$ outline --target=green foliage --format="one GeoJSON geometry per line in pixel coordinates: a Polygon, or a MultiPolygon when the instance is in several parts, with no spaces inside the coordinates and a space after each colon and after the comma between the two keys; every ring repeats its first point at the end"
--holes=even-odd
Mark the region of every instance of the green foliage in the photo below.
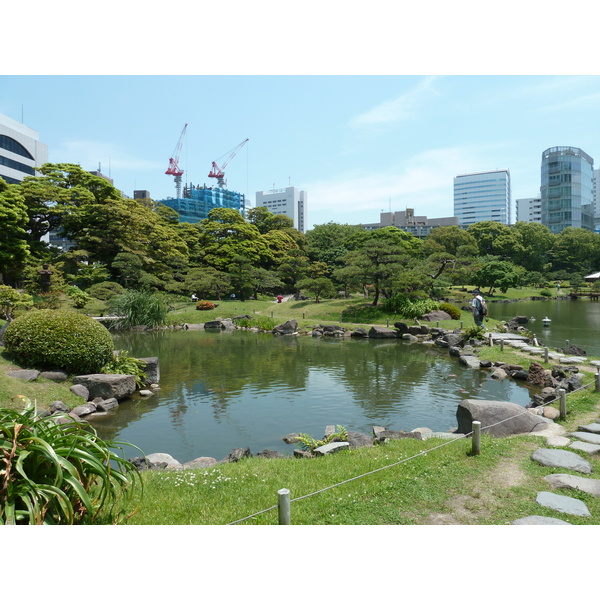
{"type": "Polygon", "coordinates": [[[317,440],[308,434],[302,433],[297,434],[297,443],[305,450],[312,451],[329,443],[343,441],[347,441],[348,437],[347,429],[340,425],[336,425],[336,431],[320,440],[317,440]]]}
{"type": "Polygon", "coordinates": [[[100,300],[108,301],[118,295],[122,294],[125,290],[119,283],[111,281],[104,281],[93,285],[87,289],[87,293],[91,296],[100,300]]]}
{"type": "Polygon", "coordinates": [[[130,290],[121,295],[114,298],[110,301],[109,307],[112,313],[116,316],[123,317],[119,320],[112,327],[125,329],[137,326],[144,326],[153,328],[165,325],[168,309],[167,305],[163,297],[146,291],[130,290]]]}
{"type": "Polygon", "coordinates": [[[276,325],[276,321],[272,318],[264,316],[254,316],[256,317],[238,319],[236,323],[239,327],[256,328],[267,331],[271,331],[276,325]]]}
{"type": "Polygon", "coordinates": [[[84,308],[87,303],[91,301],[92,298],[86,293],[76,286],[68,286],[65,291],[68,297],[72,300],[73,304],[76,308],[84,308]]]}
{"type": "Polygon", "coordinates": [[[485,334],[486,330],[482,327],[475,325],[471,325],[466,327],[463,331],[463,339],[468,340],[470,339],[481,340],[485,339],[485,334]]]}
{"type": "Polygon", "coordinates": [[[427,313],[440,308],[440,303],[434,300],[429,299],[417,300],[410,299],[404,295],[399,294],[384,300],[382,304],[383,309],[388,312],[392,312],[408,319],[420,318],[427,313]]]}
{"type": "Polygon", "coordinates": [[[460,320],[461,312],[459,308],[453,304],[445,302],[440,304],[439,309],[449,314],[453,320],[460,320]]]}
{"type": "Polygon", "coordinates": [[[142,387],[145,379],[145,372],[144,370],[145,362],[129,355],[128,351],[122,350],[114,353],[112,359],[104,365],[101,370],[101,373],[112,374],[134,375],[136,380],[136,384],[138,388],[142,387]]]}
{"type": "Polygon", "coordinates": [[[35,303],[35,308],[40,309],[44,309],[55,310],[61,307],[61,301],[62,293],[58,290],[52,290],[47,292],[42,292],[37,295],[35,303]]]}
{"type": "Polygon", "coordinates": [[[202,300],[196,303],[196,310],[212,310],[215,308],[215,304],[209,301],[202,300]]]}
{"type": "Polygon", "coordinates": [[[111,358],[114,347],[112,337],[105,327],[90,317],[70,310],[52,310],[44,309],[25,314],[12,321],[7,328],[4,335],[4,342],[9,353],[24,365],[39,368],[57,368],[75,374],[97,373],[111,358]]]}
{"type": "Polygon", "coordinates": [[[128,503],[132,498],[136,483],[142,484],[139,474],[133,465],[112,450],[121,448],[98,439],[94,430],[84,429],[79,423],[59,424],[53,417],[37,418],[34,409],[29,408],[22,412],[6,409],[0,410],[0,524],[10,525],[59,524],[92,524],[100,519],[116,523],[132,515],[126,515],[128,503]]]}
{"type": "Polygon", "coordinates": [[[543,289],[540,291],[540,295],[546,297],[552,297],[553,295],[552,291],[547,289],[543,289]]]}
{"type": "Polygon", "coordinates": [[[315,296],[315,302],[319,302],[321,298],[333,298],[336,294],[336,289],[332,282],[326,277],[319,277],[315,278],[305,278],[297,282],[297,285],[299,289],[307,291],[315,296]]]}
{"type": "Polygon", "coordinates": [[[13,319],[15,310],[33,306],[32,297],[25,293],[19,292],[11,287],[10,286],[0,285],[0,318],[10,322],[13,319]]]}

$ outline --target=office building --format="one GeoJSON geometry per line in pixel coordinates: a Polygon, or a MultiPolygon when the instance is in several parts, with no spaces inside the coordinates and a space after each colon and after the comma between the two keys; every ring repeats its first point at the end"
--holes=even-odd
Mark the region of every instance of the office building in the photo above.
{"type": "Polygon", "coordinates": [[[459,219],[455,217],[429,218],[426,216],[415,216],[414,208],[408,208],[404,211],[384,212],[380,213],[380,222],[360,225],[367,230],[376,230],[384,227],[393,226],[411,234],[418,238],[424,238],[428,236],[432,229],[443,226],[459,225],[459,219]]]}
{"type": "Polygon", "coordinates": [[[174,209],[180,216],[180,221],[186,222],[195,223],[207,218],[209,212],[214,208],[229,208],[234,209],[244,216],[246,211],[245,200],[244,194],[216,186],[210,187],[205,185],[201,186],[194,186],[190,183],[184,187],[183,198],[168,198],[159,202],[174,209]]]}
{"type": "Polygon", "coordinates": [[[511,224],[511,192],[510,173],[508,169],[465,174],[454,177],[454,216],[458,217],[460,226],[466,227],[477,222],[492,221],[508,225],[511,224]]]}
{"type": "Polygon", "coordinates": [[[536,222],[541,223],[541,196],[538,196],[534,198],[525,198],[515,200],[516,212],[516,222],[536,222]]]}
{"type": "Polygon", "coordinates": [[[7,183],[14,184],[20,183],[26,176],[34,176],[38,174],[35,169],[48,161],[48,146],[40,141],[38,132],[0,113],[0,175],[7,183]]]}
{"type": "Polygon", "coordinates": [[[260,191],[256,192],[256,207],[264,206],[273,214],[283,214],[292,219],[294,228],[304,234],[306,230],[307,216],[307,192],[298,190],[295,186],[281,189],[274,189],[267,192],[260,191]]]}
{"type": "Polygon", "coordinates": [[[568,227],[581,228],[594,230],[594,199],[593,182],[594,178],[593,159],[580,148],[565,146],[549,148],[542,153],[541,178],[542,222],[552,233],[558,233],[568,227]]]}

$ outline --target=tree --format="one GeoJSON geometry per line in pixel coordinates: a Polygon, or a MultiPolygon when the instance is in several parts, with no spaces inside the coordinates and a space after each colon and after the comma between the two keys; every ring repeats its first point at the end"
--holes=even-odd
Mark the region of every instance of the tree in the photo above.
{"type": "Polygon", "coordinates": [[[368,238],[368,232],[361,227],[356,225],[341,224],[330,222],[322,225],[317,225],[306,234],[307,244],[307,254],[312,261],[324,262],[328,264],[330,269],[335,269],[338,265],[338,260],[350,251],[355,250],[368,238]]]}
{"type": "Polygon", "coordinates": [[[520,283],[518,273],[513,264],[509,262],[492,259],[487,262],[474,276],[474,283],[479,287],[489,286],[488,294],[492,295],[496,286],[505,294],[510,287],[517,287],[520,283]]]}
{"type": "Polygon", "coordinates": [[[476,255],[478,251],[477,241],[472,234],[455,225],[434,228],[424,241],[422,250],[425,255],[429,255],[443,252],[456,257],[468,255],[476,255]]]}
{"type": "Polygon", "coordinates": [[[513,261],[516,265],[520,265],[531,271],[537,271],[542,272],[549,259],[549,253],[553,246],[555,241],[555,235],[545,226],[540,223],[532,222],[525,222],[519,221],[513,227],[513,232],[519,234],[523,250],[520,252],[515,251],[512,256],[513,261]]]}
{"type": "Polygon", "coordinates": [[[185,277],[184,288],[188,294],[194,293],[198,294],[201,298],[207,297],[221,300],[221,296],[228,291],[231,285],[231,278],[229,274],[218,271],[212,267],[196,267],[189,270],[185,277]]]}
{"type": "Polygon", "coordinates": [[[336,295],[336,290],[331,280],[325,277],[319,277],[317,278],[305,278],[298,282],[298,285],[300,289],[308,291],[315,296],[315,302],[320,302],[320,298],[330,298],[336,295]]]}
{"type": "Polygon", "coordinates": [[[30,254],[26,231],[27,217],[26,207],[22,196],[15,185],[9,186],[0,178],[0,258],[0,285],[9,273],[15,274],[24,263],[30,254]]]}
{"type": "Polygon", "coordinates": [[[491,221],[484,221],[471,224],[466,231],[476,240],[480,256],[491,255],[509,259],[514,256],[523,253],[524,249],[519,231],[514,231],[507,225],[491,221]]]}

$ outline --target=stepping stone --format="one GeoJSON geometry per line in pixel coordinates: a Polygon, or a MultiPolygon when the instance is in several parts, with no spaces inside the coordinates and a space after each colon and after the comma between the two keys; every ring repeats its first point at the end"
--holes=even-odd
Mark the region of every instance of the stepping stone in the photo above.
{"type": "Polygon", "coordinates": [[[534,515],[518,519],[512,522],[511,525],[572,525],[564,520],[548,517],[534,515]]]}
{"type": "Polygon", "coordinates": [[[592,468],[590,463],[578,455],[567,450],[542,448],[537,450],[532,454],[531,459],[538,462],[544,466],[570,469],[581,473],[588,474],[592,472],[592,468]]]}
{"type": "Polygon", "coordinates": [[[596,444],[600,445],[600,435],[598,434],[582,432],[574,432],[569,435],[572,437],[574,437],[582,441],[587,442],[592,444],[596,444]]]}
{"type": "Polygon", "coordinates": [[[600,444],[594,444],[581,441],[575,441],[569,446],[571,449],[578,450],[585,452],[591,455],[596,454],[600,452],[600,444]]]}
{"type": "Polygon", "coordinates": [[[340,450],[349,448],[349,442],[333,442],[332,443],[326,444],[315,449],[313,451],[314,454],[323,455],[329,454],[340,451],[340,450]]]}
{"type": "Polygon", "coordinates": [[[559,488],[578,490],[588,493],[596,497],[600,497],[600,480],[596,479],[585,478],[569,474],[551,474],[544,477],[545,480],[550,484],[552,488],[559,488]]]}
{"type": "Polygon", "coordinates": [[[549,446],[567,446],[571,444],[571,440],[564,436],[551,436],[546,438],[546,444],[549,446]]]}
{"type": "Polygon", "coordinates": [[[590,433],[600,434],[600,423],[591,423],[591,424],[579,426],[577,430],[590,433]]]}
{"type": "Polygon", "coordinates": [[[35,381],[39,377],[40,373],[38,370],[28,369],[24,369],[18,370],[7,371],[6,374],[11,377],[16,378],[27,381],[35,381]]]}
{"type": "Polygon", "coordinates": [[[581,364],[585,363],[586,358],[574,357],[565,357],[567,356],[560,358],[559,361],[562,364],[581,364]]]}
{"type": "Polygon", "coordinates": [[[560,512],[577,516],[583,516],[587,517],[592,515],[591,514],[585,503],[580,500],[561,495],[555,494],[551,492],[539,492],[536,498],[536,502],[542,506],[556,510],[560,512]]]}

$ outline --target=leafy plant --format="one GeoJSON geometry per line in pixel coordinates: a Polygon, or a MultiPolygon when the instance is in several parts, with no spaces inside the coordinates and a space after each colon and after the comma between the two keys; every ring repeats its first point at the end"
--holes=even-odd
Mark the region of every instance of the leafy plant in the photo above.
{"type": "Polygon", "coordinates": [[[59,368],[75,374],[98,372],[111,358],[114,347],[112,337],[105,327],[90,317],[71,310],[51,310],[46,309],[28,313],[17,318],[9,324],[4,334],[4,342],[9,353],[25,366],[40,368],[59,368]]]}
{"type": "Polygon", "coordinates": [[[144,370],[145,362],[129,355],[128,351],[123,350],[116,353],[114,353],[112,359],[101,368],[101,373],[112,374],[134,375],[136,380],[136,384],[138,388],[142,387],[145,377],[145,372],[144,370]]]}
{"type": "Polygon", "coordinates": [[[449,314],[453,320],[459,320],[461,316],[461,312],[459,308],[453,304],[445,302],[440,304],[439,309],[449,314]]]}
{"type": "Polygon", "coordinates": [[[465,340],[472,339],[482,340],[485,338],[485,334],[486,330],[482,327],[475,325],[471,325],[466,327],[463,331],[463,335],[465,340]]]}
{"type": "Polygon", "coordinates": [[[413,300],[403,295],[398,294],[384,300],[382,304],[383,309],[389,312],[393,312],[400,315],[405,318],[410,319],[419,318],[431,311],[436,310],[440,307],[440,303],[432,299],[413,300]]]}
{"type": "Polygon", "coordinates": [[[215,308],[215,304],[209,301],[206,301],[202,300],[196,303],[196,310],[212,310],[215,308]]]}
{"type": "Polygon", "coordinates": [[[38,418],[31,407],[22,412],[6,409],[0,411],[0,524],[92,524],[100,518],[107,519],[114,524],[132,515],[134,511],[126,514],[137,483],[141,484],[139,473],[133,465],[112,450],[121,448],[100,440],[92,429],[84,429],[79,423],[58,424],[53,417],[38,418]]]}
{"type": "Polygon", "coordinates": [[[327,444],[337,441],[347,441],[348,437],[347,429],[340,425],[336,425],[336,431],[320,440],[314,438],[308,434],[302,433],[297,434],[297,443],[300,444],[301,448],[305,450],[312,451],[327,444]]]}
{"type": "Polygon", "coordinates": [[[11,287],[10,286],[0,285],[0,318],[10,322],[14,317],[14,313],[15,309],[32,307],[33,305],[32,297],[28,294],[19,292],[11,287]]]}
{"type": "Polygon", "coordinates": [[[131,328],[137,326],[158,327],[165,324],[168,311],[167,305],[164,299],[159,295],[148,291],[130,290],[119,296],[113,298],[110,302],[109,308],[113,314],[122,318],[114,321],[110,326],[114,328],[131,328]]]}
{"type": "Polygon", "coordinates": [[[237,320],[236,323],[241,327],[246,327],[250,328],[255,327],[259,329],[267,331],[271,331],[275,326],[276,322],[273,318],[264,316],[256,316],[251,318],[242,318],[237,320]]]}

